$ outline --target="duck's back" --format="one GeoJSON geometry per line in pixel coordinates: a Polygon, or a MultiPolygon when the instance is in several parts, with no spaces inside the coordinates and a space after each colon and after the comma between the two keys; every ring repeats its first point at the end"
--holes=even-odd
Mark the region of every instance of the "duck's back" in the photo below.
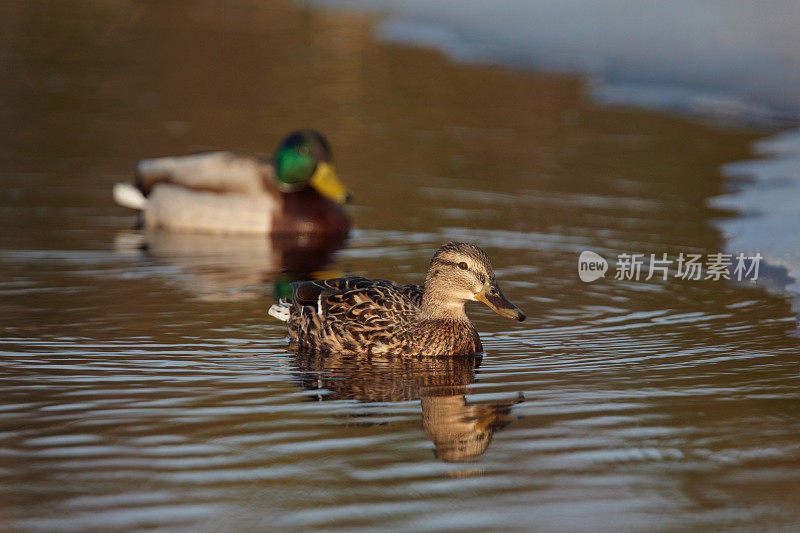
{"type": "Polygon", "coordinates": [[[267,161],[252,156],[226,151],[214,151],[181,156],[156,158],[140,160],[136,166],[136,182],[141,191],[148,195],[157,184],[167,183],[188,189],[221,193],[237,193],[252,196],[277,193],[273,166],[267,161]]]}

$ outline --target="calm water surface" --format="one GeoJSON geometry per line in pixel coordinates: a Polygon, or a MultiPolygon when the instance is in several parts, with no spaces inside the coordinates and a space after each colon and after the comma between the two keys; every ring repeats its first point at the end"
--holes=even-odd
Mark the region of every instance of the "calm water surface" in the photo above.
{"type": "Polygon", "coordinates": [[[1,7],[0,213],[0,351],[0,529],[9,531],[172,530],[214,531],[348,529],[642,531],[800,528],[800,431],[796,321],[787,300],[752,285],[702,281],[578,281],[576,259],[587,248],[613,259],[618,253],[712,253],[723,245],[712,221],[731,214],[706,208],[706,199],[726,191],[718,165],[747,157],[753,133],[720,130],[660,114],[597,108],[586,100],[579,80],[452,64],[434,52],[378,44],[363,16],[301,9],[291,5],[239,2],[222,9],[215,3],[50,3],[45,10],[14,0],[1,7]],[[304,124],[326,131],[333,144],[338,170],[357,196],[351,214],[357,228],[340,250],[298,267],[294,253],[263,239],[146,234],[132,229],[136,217],[111,203],[110,185],[128,179],[137,158],[218,148],[268,153],[287,130],[304,124]],[[484,308],[469,308],[487,351],[482,359],[407,360],[301,356],[289,353],[283,326],[265,315],[282,272],[322,275],[354,274],[420,283],[433,250],[451,238],[476,242],[489,251],[505,294],[529,314],[526,323],[509,322],[484,308]]]}

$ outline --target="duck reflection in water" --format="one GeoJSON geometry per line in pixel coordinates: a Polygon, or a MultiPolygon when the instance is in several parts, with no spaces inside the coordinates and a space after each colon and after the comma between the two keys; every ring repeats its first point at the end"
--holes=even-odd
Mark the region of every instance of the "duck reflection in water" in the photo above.
{"type": "Polygon", "coordinates": [[[298,351],[294,356],[299,384],[305,389],[327,391],[313,398],[321,400],[336,400],[349,399],[364,402],[396,402],[420,400],[422,411],[422,426],[428,438],[433,442],[435,457],[448,462],[469,462],[478,460],[486,451],[495,432],[517,419],[511,413],[512,406],[525,400],[521,397],[502,401],[482,403],[467,403],[468,385],[475,381],[476,371],[481,363],[481,356],[438,357],[362,356],[310,353],[298,351]]]}
{"type": "Polygon", "coordinates": [[[285,297],[292,281],[329,277],[333,272],[323,270],[331,263],[334,253],[346,245],[345,235],[267,236],[177,233],[166,231],[128,231],[117,234],[116,246],[117,252],[132,254],[151,260],[164,276],[184,291],[203,301],[240,301],[261,299],[274,287],[274,298],[285,297]]]}

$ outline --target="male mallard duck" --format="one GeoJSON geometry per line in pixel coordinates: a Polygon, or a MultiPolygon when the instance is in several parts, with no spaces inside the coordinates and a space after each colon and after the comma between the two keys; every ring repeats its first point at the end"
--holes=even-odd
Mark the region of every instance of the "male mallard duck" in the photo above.
{"type": "Polygon", "coordinates": [[[483,349],[478,334],[465,313],[465,301],[481,301],[502,316],[523,321],[526,315],[504,297],[498,286],[487,254],[475,245],[452,242],[443,246],[434,254],[427,273],[424,286],[412,285],[401,286],[390,281],[354,277],[292,283],[292,302],[281,301],[270,308],[269,314],[288,323],[290,338],[302,349],[326,352],[421,355],[465,355],[479,352],[483,349]]]}
{"type": "Polygon", "coordinates": [[[181,231],[224,233],[267,233],[346,234],[349,229],[349,222],[340,204],[346,202],[348,195],[333,169],[329,144],[320,133],[307,129],[294,132],[287,136],[276,150],[273,161],[227,152],[210,152],[191,155],[141,160],[136,166],[136,187],[129,184],[117,184],[114,188],[114,199],[121,205],[141,210],[144,226],[181,231]]]}

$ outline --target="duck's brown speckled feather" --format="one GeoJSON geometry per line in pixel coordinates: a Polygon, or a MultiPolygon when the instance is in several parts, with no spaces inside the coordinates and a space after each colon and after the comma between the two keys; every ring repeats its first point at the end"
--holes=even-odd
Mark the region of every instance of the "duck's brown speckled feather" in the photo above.
{"type": "Polygon", "coordinates": [[[293,283],[293,304],[288,326],[291,340],[305,349],[334,352],[379,354],[384,353],[439,355],[476,353],[483,350],[478,335],[469,321],[421,320],[420,315],[423,287],[418,285],[401,285],[385,280],[375,280],[359,277],[293,283]]]}

